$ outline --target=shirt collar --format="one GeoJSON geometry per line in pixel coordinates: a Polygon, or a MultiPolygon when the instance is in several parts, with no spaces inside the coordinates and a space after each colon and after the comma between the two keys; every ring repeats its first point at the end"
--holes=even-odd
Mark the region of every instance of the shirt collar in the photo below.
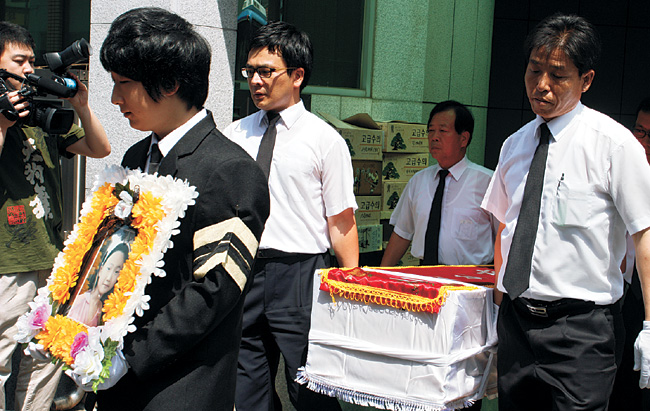
{"type": "MultiPolygon", "coordinates": [[[[289,130],[306,110],[303,103],[302,98],[299,102],[283,110],[279,113],[280,117],[278,122],[282,121],[289,130]]],[[[266,129],[268,125],[267,111],[263,110],[259,110],[256,114],[259,116],[257,120],[260,128],[266,129]]]]}
{"type": "MultiPolygon", "coordinates": [[[[584,109],[584,105],[579,101],[575,108],[569,112],[563,115],[553,119],[546,123],[553,137],[557,141],[564,136],[563,132],[569,125],[584,109]]],[[[537,114],[535,121],[535,130],[538,130],[540,125],[546,121],[537,114]]],[[[539,135],[536,131],[536,136],[539,137],[539,135]]]]}
{"type": "MultiPolygon", "coordinates": [[[[468,161],[466,156],[465,155],[462,159],[452,166],[453,167],[448,168],[449,174],[457,181],[459,180],[466,169],[467,169],[468,165],[468,161]]],[[[438,164],[438,169],[442,169],[441,168],[438,164]]],[[[438,171],[437,169],[436,174],[438,171]]]]}
{"type": "Polygon", "coordinates": [[[174,130],[161,140],[159,140],[157,135],[154,133],[151,140],[149,151],[149,156],[151,151],[151,145],[157,143],[163,157],[167,155],[179,140],[193,127],[204,118],[207,116],[207,110],[203,108],[185,123],[174,130]]]}

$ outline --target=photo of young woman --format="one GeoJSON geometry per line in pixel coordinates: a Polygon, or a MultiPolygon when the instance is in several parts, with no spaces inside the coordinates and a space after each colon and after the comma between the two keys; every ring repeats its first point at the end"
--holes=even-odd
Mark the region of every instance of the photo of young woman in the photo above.
{"type": "Polygon", "coordinates": [[[89,276],[88,281],[89,287],[87,291],[76,298],[67,316],[88,326],[96,326],[100,324],[103,304],[106,299],[111,293],[117,281],[119,274],[128,258],[129,248],[126,243],[120,243],[102,256],[99,266],[95,272],[89,276]]]}

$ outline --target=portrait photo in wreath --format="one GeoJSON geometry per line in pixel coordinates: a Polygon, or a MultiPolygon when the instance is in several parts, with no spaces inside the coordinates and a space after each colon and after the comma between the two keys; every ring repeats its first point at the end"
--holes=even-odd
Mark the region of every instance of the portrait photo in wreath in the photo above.
{"type": "Polygon", "coordinates": [[[67,317],[91,327],[103,324],[102,311],[105,301],[113,291],[119,276],[129,256],[130,246],[137,234],[135,229],[126,225],[121,225],[112,230],[111,234],[103,239],[98,246],[93,247],[89,252],[88,263],[82,267],[75,290],[71,294],[69,303],[60,308],[59,312],[67,317]]]}

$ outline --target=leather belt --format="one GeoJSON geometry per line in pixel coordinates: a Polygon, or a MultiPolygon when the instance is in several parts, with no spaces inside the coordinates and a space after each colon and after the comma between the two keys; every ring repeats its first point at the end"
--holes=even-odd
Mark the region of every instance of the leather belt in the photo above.
{"type": "Polygon", "coordinates": [[[595,308],[608,307],[610,306],[598,306],[592,301],[588,301],[568,298],[551,301],[544,301],[519,297],[513,300],[513,302],[520,312],[534,317],[543,318],[558,318],[567,315],[572,315],[584,313],[591,311],[595,308]]]}
{"type": "Polygon", "coordinates": [[[306,253],[297,253],[285,252],[280,250],[274,249],[259,249],[255,258],[264,259],[292,258],[304,259],[311,258],[315,256],[323,255],[325,257],[329,256],[329,252],[319,253],[314,254],[306,253]]]}
{"type": "Polygon", "coordinates": [[[257,258],[284,258],[295,257],[303,254],[297,253],[292,253],[274,249],[259,249],[257,253],[257,258]]]}

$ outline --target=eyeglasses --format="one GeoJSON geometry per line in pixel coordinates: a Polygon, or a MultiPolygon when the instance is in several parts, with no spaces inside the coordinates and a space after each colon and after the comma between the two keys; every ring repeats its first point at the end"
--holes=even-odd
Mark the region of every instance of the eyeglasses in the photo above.
{"type": "Polygon", "coordinates": [[[646,136],[650,137],[650,130],[645,130],[638,128],[634,128],[632,131],[633,135],[638,139],[642,139],[646,137],[646,136]]]}
{"type": "Polygon", "coordinates": [[[295,67],[279,68],[259,67],[257,68],[245,67],[241,69],[241,73],[244,78],[253,78],[256,72],[261,78],[270,78],[274,72],[278,72],[291,70],[298,69],[295,67]]]}

